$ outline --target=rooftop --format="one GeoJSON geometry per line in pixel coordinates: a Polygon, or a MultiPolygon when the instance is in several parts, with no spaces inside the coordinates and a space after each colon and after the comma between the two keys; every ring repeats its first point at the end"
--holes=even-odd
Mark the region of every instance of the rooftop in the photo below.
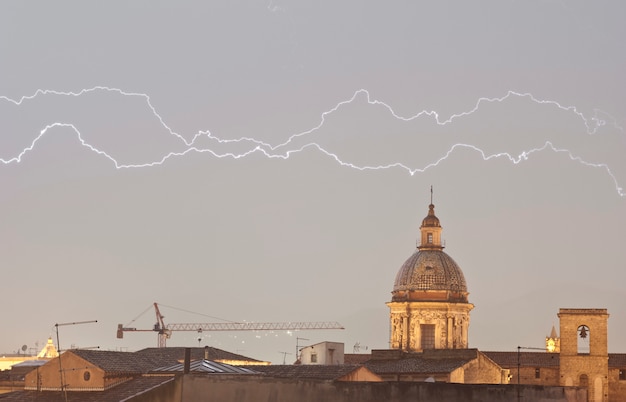
{"type": "MultiPolygon", "coordinates": [[[[259,374],[259,372],[254,370],[245,367],[241,367],[203,359],[190,362],[190,372],[195,373],[227,374],[259,374]]],[[[171,366],[158,368],[153,371],[157,372],[169,372],[182,373],[184,370],[184,363],[180,363],[171,366]]]]}
{"type": "MultiPolygon", "coordinates": [[[[67,392],[67,402],[118,402],[143,393],[174,380],[174,376],[141,376],[125,382],[109,389],[103,391],[93,392],[67,392]]],[[[66,400],[63,393],[59,391],[16,391],[10,393],[0,394],[0,402],[44,401],[49,402],[65,402],[66,400]]]]}
{"type": "MultiPolygon", "coordinates": [[[[560,357],[560,353],[536,352],[522,352],[519,353],[519,364],[523,367],[559,367],[560,357]]],[[[483,353],[503,368],[517,367],[518,363],[518,352],[514,351],[509,352],[495,351],[483,351],[483,353]]],[[[609,359],[608,366],[611,368],[626,368],[626,353],[609,353],[609,359]]]]}
{"type": "Polygon", "coordinates": [[[253,368],[256,370],[270,376],[275,377],[301,379],[311,379],[332,380],[336,380],[353,372],[361,367],[360,365],[270,365],[268,366],[260,366],[253,368]]]}

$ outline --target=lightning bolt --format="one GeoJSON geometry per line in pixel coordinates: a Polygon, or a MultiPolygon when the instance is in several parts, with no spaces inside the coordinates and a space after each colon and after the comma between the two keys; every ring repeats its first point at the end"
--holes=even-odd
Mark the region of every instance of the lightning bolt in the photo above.
{"type": "Polygon", "coordinates": [[[92,92],[111,92],[127,97],[139,97],[143,99],[153,115],[167,132],[182,142],[186,147],[185,151],[167,153],[160,159],[141,164],[121,164],[114,157],[86,142],[77,127],[71,123],[57,122],[46,125],[27,147],[14,157],[7,159],[0,158],[2,164],[20,163],[25,155],[34,149],[37,143],[53,128],[68,128],[75,133],[81,145],[111,161],[116,169],[141,168],[161,165],[171,158],[184,156],[189,153],[208,153],[217,158],[226,158],[241,159],[258,152],[271,159],[286,159],[309,148],[315,149],[342,166],[364,171],[397,168],[404,170],[412,176],[439,165],[458,149],[470,149],[480,155],[484,161],[500,158],[505,158],[515,165],[527,160],[532,154],[548,150],[553,152],[566,154],[571,161],[590,167],[602,169],[612,178],[617,193],[621,198],[626,195],[608,164],[587,162],[567,149],[557,147],[547,140],[542,146],[523,151],[518,155],[513,155],[507,152],[487,153],[479,147],[470,144],[458,143],[451,146],[442,156],[420,168],[413,168],[399,162],[382,165],[358,165],[341,159],[339,155],[324,148],[316,142],[310,142],[297,148],[278,152],[282,148],[286,148],[296,139],[311,135],[322,128],[330,116],[342,107],[354,102],[360,96],[365,96],[367,104],[374,106],[382,106],[396,119],[407,122],[423,117],[431,118],[438,126],[444,126],[458,119],[469,116],[477,112],[482,105],[496,102],[500,103],[514,97],[527,99],[539,105],[547,105],[576,115],[584,124],[587,134],[594,135],[601,128],[609,123],[601,115],[608,117],[615,128],[623,132],[623,129],[611,115],[595,108],[593,116],[587,117],[574,106],[565,106],[556,101],[539,99],[532,94],[513,91],[508,91],[504,96],[491,98],[483,97],[479,98],[471,109],[442,118],[439,113],[433,110],[423,110],[409,117],[398,115],[389,104],[372,98],[367,90],[359,89],[349,98],[338,103],[330,109],[322,113],[318,124],[310,129],[289,136],[284,142],[274,145],[249,137],[241,137],[237,139],[226,139],[217,137],[209,131],[199,131],[189,140],[169,127],[153,105],[148,94],[124,91],[120,89],[103,86],[95,86],[78,92],[68,92],[40,89],[30,96],[24,96],[17,100],[4,96],[0,96],[1,100],[20,106],[26,102],[40,96],[50,95],[79,97],[92,92]],[[197,139],[204,136],[221,144],[240,143],[253,143],[253,148],[241,153],[227,152],[219,153],[209,148],[196,146],[197,139]]]}

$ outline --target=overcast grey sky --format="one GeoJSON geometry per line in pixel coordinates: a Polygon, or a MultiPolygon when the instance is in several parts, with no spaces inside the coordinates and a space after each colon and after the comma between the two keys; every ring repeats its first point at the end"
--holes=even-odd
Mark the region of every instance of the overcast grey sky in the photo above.
{"type": "MultiPolygon", "coordinates": [[[[116,324],[130,322],[153,302],[236,321],[340,321],[347,330],[288,333],[204,333],[201,343],[280,363],[283,351],[295,352],[296,336],[311,343],[329,340],[377,348],[388,347],[388,307],[396,272],[414,250],[420,223],[427,211],[430,184],[448,252],[464,271],[474,309],[471,316],[470,346],[486,350],[513,350],[518,346],[542,347],[560,307],[601,307],[609,309],[609,350],[626,353],[625,269],[626,209],[626,101],[625,4],[621,1],[514,1],[297,2],[273,1],[211,2],[3,2],[0,6],[0,197],[0,261],[3,289],[0,353],[14,352],[24,344],[43,346],[55,323],[97,319],[97,324],[62,328],[61,344],[132,350],[156,345],[155,334],[128,334],[122,341],[115,338],[116,324]]],[[[212,320],[164,307],[167,323],[212,320]]],[[[197,345],[198,333],[174,333],[169,345],[197,345]]],[[[151,310],[132,324],[147,329],[155,322],[151,310]]]]}

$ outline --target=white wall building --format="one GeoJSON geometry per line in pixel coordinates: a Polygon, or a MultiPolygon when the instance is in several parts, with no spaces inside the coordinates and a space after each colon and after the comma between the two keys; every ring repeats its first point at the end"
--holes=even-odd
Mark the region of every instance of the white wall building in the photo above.
{"type": "Polygon", "coordinates": [[[304,347],[300,349],[300,360],[301,364],[312,365],[318,364],[319,365],[329,365],[344,364],[344,344],[340,342],[333,342],[325,341],[316,344],[304,347]]]}

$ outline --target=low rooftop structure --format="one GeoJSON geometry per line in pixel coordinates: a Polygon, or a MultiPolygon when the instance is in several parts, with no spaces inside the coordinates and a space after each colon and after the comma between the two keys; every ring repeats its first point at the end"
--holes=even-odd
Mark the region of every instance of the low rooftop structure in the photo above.
{"type": "Polygon", "coordinates": [[[277,378],[306,379],[314,379],[336,381],[361,381],[378,382],[383,381],[381,377],[364,366],[358,365],[271,365],[267,366],[255,367],[255,370],[265,374],[265,375],[277,378]]]}
{"type": "MultiPolygon", "coordinates": [[[[210,360],[201,359],[203,360],[190,361],[188,372],[193,373],[227,374],[259,374],[259,371],[253,370],[243,366],[235,366],[210,360]]],[[[185,362],[177,364],[171,366],[158,368],[153,371],[155,373],[181,373],[185,372],[185,362]]],[[[260,366],[263,367],[271,367],[269,366],[260,366]]]]}
{"type": "Polygon", "coordinates": [[[487,356],[476,349],[440,349],[426,350],[422,352],[406,352],[395,349],[388,350],[373,350],[370,360],[362,364],[387,381],[430,381],[454,383],[484,383],[497,384],[508,383],[509,371],[501,367],[487,356]]]}

